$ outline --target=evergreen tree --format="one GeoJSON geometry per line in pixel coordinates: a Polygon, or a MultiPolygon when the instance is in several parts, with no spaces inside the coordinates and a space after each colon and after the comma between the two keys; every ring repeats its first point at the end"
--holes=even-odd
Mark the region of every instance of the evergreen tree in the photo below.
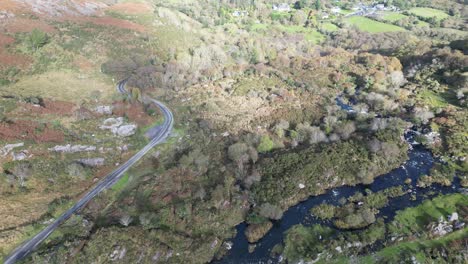
{"type": "Polygon", "coordinates": [[[320,0],[316,0],[315,4],[315,8],[316,10],[320,10],[321,9],[321,5],[320,0]]]}

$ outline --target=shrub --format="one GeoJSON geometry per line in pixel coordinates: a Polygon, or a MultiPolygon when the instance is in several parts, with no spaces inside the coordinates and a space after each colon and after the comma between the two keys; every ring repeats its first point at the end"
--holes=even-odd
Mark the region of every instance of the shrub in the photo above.
{"type": "Polygon", "coordinates": [[[34,29],[28,36],[26,39],[26,42],[29,48],[34,52],[48,43],[49,39],[49,38],[46,33],[37,29],[34,29]]]}
{"type": "Polygon", "coordinates": [[[260,143],[257,148],[258,152],[266,152],[271,151],[274,147],[274,143],[272,140],[268,135],[265,135],[261,137],[260,143]]]}
{"type": "Polygon", "coordinates": [[[270,219],[277,220],[281,219],[281,218],[283,214],[281,209],[277,206],[273,205],[269,203],[264,203],[260,208],[260,216],[262,216],[270,219]]]}

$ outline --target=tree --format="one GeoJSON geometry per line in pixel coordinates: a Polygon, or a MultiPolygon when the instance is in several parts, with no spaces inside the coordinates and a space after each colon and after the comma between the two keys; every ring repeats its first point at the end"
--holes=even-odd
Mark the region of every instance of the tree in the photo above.
{"type": "Polygon", "coordinates": [[[281,210],[278,206],[273,205],[269,203],[264,203],[260,208],[260,212],[259,212],[261,216],[266,217],[270,219],[277,220],[281,219],[281,218],[283,214],[281,210]]]}
{"type": "Polygon", "coordinates": [[[274,143],[271,138],[267,135],[262,135],[260,143],[257,148],[258,152],[267,152],[273,149],[274,147],[274,143]]]}
{"type": "Polygon", "coordinates": [[[406,81],[405,79],[402,71],[395,71],[390,74],[390,76],[392,85],[396,88],[397,88],[403,85],[406,81]]]}
{"type": "Polygon", "coordinates": [[[426,108],[424,108],[416,107],[413,112],[413,115],[416,120],[424,124],[428,123],[429,119],[433,118],[434,117],[434,113],[426,108]]]}
{"type": "Polygon", "coordinates": [[[328,139],[326,135],[319,127],[313,126],[311,129],[309,136],[309,143],[312,144],[323,142],[327,141],[328,139]]]}
{"type": "Polygon", "coordinates": [[[320,10],[321,8],[321,4],[320,0],[316,0],[315,4],[315,8],[316,10],[320,10]]]}
{"type": "Polygon", "coordinates": [[[302,27],[305,23],[307,19],[307,15],[301,10],[297,10],[291,17],[291,22],[296,25],[301,25],[302,27]]]}
{"type": "Polygon", "coordinates": [[[131,89],[131,95],[132,101],[137,102],[142,102],[142,99],[141,90],[138,88],[135,87],[131,89]]]}
{"type": "Polygon", "coordinates": [[[126,227],[133,221],[132,217],[126,214],[125,214],[119,219],[119,223],[126,227]]]}
{"type": "Polygon", "coordinates": [[[49,39],[46,33],[37,29],[34,29],[29,35],[26,40],[29,47],[30,48],[35,52],[36,51],[40,48],[47,44],[49,39]]]}
{"type": "Polygon", "coordinates": [[[374,138],[368,142],[368,146],[369,150],[373,153],[376,153],[381,150],[381,143],[378,139],[374,138]]]}
{"type": "Polygon", "coordinates": [[[32,172],[32,167],[29,162],[22,162],[13,167],[12,172],[11,170],[12,173],[16,178],[20,187],[25,187],[26,183],[26,180],[31,176],[32,172]]]}
{"type": "Polygon", "coordinates": [[[294,8],[297,9],[301,9],[305,7],[306,7],[306,0],[299,0],[301,1],[296,1],[294,4],[294,8]]]}
{"type": "Polygon", "coordinates": [[[284,137],[285,131],[285,130],[289,129],[289,122],[285,120],[282,119],[275,125],[274,129],[277,136],[281,138],[284,137]]]}
{"type": "Polygon", "coordinates": [[[149,212],[143,212],[139,217],[139,221],[141,225],[142,225],[144,229],[151,229],[160,227],[160,221],[158,217],[155,213],[149,212]]]}
{"type": "Polygon", "coordinates": [[[232,160],[238,162],[243,162],[248,159],[249,156],[247,155],[248,147],[245,143],[244,143],[239,142],[232,145],[228,148],[228,157],[232,160]]]}
{"type": "Polygon", "coordinates": [[[340,124],[336,129],[336,132],[344,139],[348,139],[352,133],[353,133],[356,131],[356,127],[354,123],[355,122],[349,121],[344,124],[340,124]]]}

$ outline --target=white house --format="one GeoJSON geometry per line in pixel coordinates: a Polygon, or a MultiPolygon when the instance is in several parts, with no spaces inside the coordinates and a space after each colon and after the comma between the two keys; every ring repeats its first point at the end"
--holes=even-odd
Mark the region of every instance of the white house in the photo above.
{"type": "Polygon", "coordinates": [[[235,17],[241,17],[248,16],[248,12],[247,11],[243,11],[237,10],[235,11],[231,14],[235,17]]]}
{"type": "Polygon", "coordinates": [[[330,10],[331,12],[337,14],[335,13],[340,13],[341,12],[341,8],[339,7],[332,7],[330,10]]]}
{"type": "Polygon", "coordinates": [[[273,4],[273,7],[272,7],[274,11],[284,12],[288,12],[291,11],[291,7],[286,3],[283,3],[279,4],[273,4]]]}
{"type": "Polygon", "coordinates": [[[385,5],[383,4],[378,4],[374,6],[376,8],[374,9],[381,10],[385,10],[385,5]]]}

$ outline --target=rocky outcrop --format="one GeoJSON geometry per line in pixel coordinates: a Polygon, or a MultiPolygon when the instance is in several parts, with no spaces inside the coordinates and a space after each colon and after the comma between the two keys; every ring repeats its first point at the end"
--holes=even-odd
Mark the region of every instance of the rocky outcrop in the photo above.
{"type": "Polygon", "coordinates": [[[19,161],[28,159],[32,157],[32,153],[31,155],[28,150],[24,150],[16,153],[14,152],[11,153],[14,162],[15,161],[19,161]]]}
{"type": "Polygon", "coordinates": [[[436,237],[444,236],[454,231],[454,230],[461,229],[465,226],[464,222],[459,220],[459,216],[457,212],[453,212],[452,214],[448,215],[447,220],[442,216],[438,219],[438,222],[429,224],[428,226],[431,236],[436,237]]]}
{"type": "Polygon", "coordinates": [[[104,120],[102,126],[101,124],[100,129],[107,130],[105,129],[112,130],[116,128],[117,128],[123,124],[123,117],[120,117],[116,118],[109,118],[104,120]]]}
{"type": "Polygon", "coordinates": [[[124,126],[124,121],[123,117],[120,117],[116,118],[110,118],[106,119],[100,127],[101,129],[105,130],[109,130],[115,135],[122,137],[127,137],[135,134],[136,133],[137,125],[133,124],[125,124],[124,126]]]}
{"type": "Polygon", "coordinates": [[[84,159],[80,159],[76,160],[76,162],[85,166],[94,167],[103,166],[105,161],[105,159],[103,158],[82,158],[84,159]]]}
{"type": "Polygon", "coordinates": [[[121,137],[127,137],[135,134],[137,127],[137,126],[133,124],[128,124],[130,125],[124,125],[119,127],[115,132],[113,130],[112,132],[117,135],[121,137]]]}
{"type": "Polygon", "coordinates": [[[24,143],[22,142],[14,144],[8,144],[3,147],[0,151],[0,154],[4,156],[7,156],[10,152],[11,151],[15,148],[22,147],[24,146],[24,143]]]}
{"type": "Polygon", "coordinates": [[[95,112],[99,114],[108,115],[112,114],[113,108],[113,106],[97,106],[95,110],[95,112]]]}
{"type": "Polygon", "coordinates": [[[68,144],[66,145],[58,145],[52,148],[47,149],[50,151],[51,151],[63,153],[68,153],[85,152],[89,152],[97,150],[95,146],[79,145],[74,145],[68,144]]]}

